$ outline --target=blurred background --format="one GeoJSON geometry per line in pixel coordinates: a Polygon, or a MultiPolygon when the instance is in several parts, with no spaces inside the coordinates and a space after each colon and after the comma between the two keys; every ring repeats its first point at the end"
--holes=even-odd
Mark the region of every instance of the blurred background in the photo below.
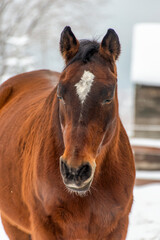
{"type": "MultiPolygon", "coordinates": [[[[62,58],[59,51],[59,40],[61,32],[66,25],[71,26],[72,30],[78,39],[95,39],[101,41],[108,28],[113,28],[117,33],[120,39],[122,49],[120,58],[117,62],[118,72],[118,86],[120,115],[130,138],[135,156],[137,175],[135,191],[135,201],[131,216],[130,226],[127,240],[160,240],[160,221],[157,214],[160,209],[160,118],[160,25],[160,0],[154,0],[61,0],[34,0],[30,1],[26,0],[0,0],[0,84],[12,76],[23,72],[40,69],[48,69],[62,72],[64,65],[62,58]]],[[[3,231],[2,227],[0,227],[0,239],[6,240],[7,238],[3,231]]]]}

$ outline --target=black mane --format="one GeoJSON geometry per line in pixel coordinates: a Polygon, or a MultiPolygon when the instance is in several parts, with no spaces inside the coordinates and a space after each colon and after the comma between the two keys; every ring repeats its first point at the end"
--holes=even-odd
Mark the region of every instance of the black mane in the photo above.
{"type": "Polygon", "coordinates": [[[66,67],[73,63],[77,61],[80,61],[84,63],[84,64],[90,61],[93,55],[98,52],[99,48],[99,43],[95,41],[85,40],[80,40],[80,44],[79,49],[76,55],[68,62],[66,67]]]}

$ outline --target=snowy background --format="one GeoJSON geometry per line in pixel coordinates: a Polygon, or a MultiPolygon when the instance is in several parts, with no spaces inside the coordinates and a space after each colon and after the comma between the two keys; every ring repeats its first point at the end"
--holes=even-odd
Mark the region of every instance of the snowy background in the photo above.
{"type": "Polygon", "coordinates": [[[127,240],[160,240],[160,184],[150,184],[148,185],[135,187],[134,192],[134,202],[130,217],[130,222],[127,240]]]}

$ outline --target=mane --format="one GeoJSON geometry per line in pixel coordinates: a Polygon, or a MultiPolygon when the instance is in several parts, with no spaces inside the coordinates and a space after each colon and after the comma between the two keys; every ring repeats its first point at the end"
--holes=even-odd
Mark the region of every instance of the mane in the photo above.
{"type": "Polygon", "coordinates": [[[80,44],[79,49],[76,55],[68,62],[66,67],[67,67],[71,64],[77,61],[80,61],[85,64],[90,61],[91,61],[92,58],[94,54],[98,52],[99,48],[99,43],[97,41],[93,40],[94,41],[86,40],[80,40],[80,44]]]}

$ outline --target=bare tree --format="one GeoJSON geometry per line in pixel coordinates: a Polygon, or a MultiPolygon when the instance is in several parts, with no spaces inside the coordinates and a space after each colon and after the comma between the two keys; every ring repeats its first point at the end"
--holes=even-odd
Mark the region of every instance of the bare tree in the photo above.
{"type": "Polygon", "coordinates": [[[24,71],[23,70],[27,70],[27,66],[29,67],[33,63],[33,59],[26,55],[25,49],[32,35],[39,25],[49,8],[53,5],[54,1],[50,0],[41,1],[37,0],[32,1],[24,0],[16,0],[12,1],[8,0],[1,0],[0,3],[0,76],[2,80],[8,76],[17,73],[24,71]]]}

